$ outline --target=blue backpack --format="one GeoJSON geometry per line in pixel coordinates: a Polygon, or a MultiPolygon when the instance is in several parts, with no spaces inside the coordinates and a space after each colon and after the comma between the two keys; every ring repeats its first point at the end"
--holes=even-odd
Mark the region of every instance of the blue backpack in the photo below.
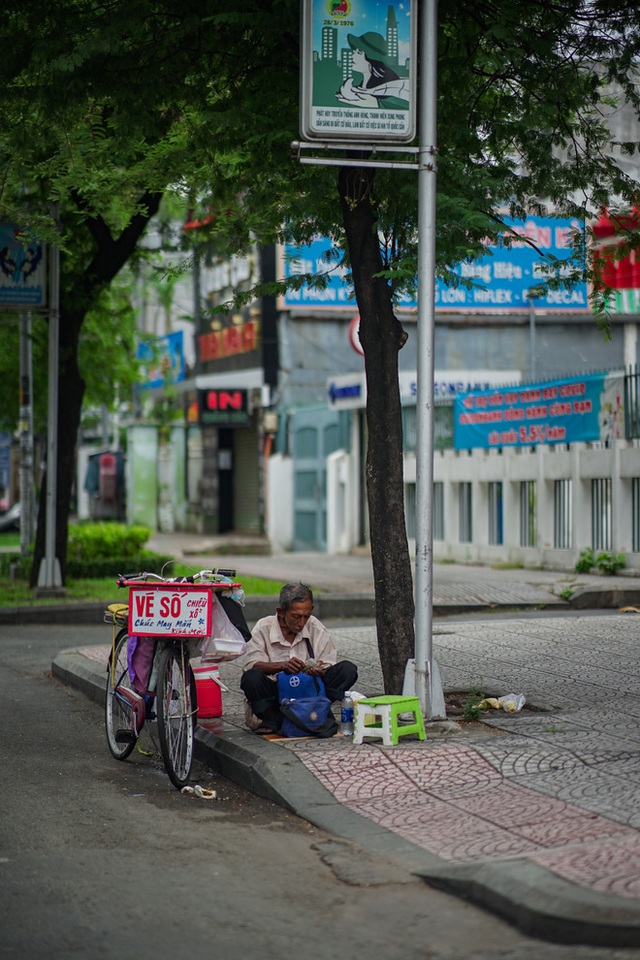
{"type": "Polygon", "coordinates": [[[298,737],[311,736],[327,738],[337,734],[338,725],[331,711],[331,702],[327,696],[323,679],[305,673],[291,674],[280,672],[277,675],[278,697],[283,718],[280,730],[281,735],[287,737],[298,737]]]}

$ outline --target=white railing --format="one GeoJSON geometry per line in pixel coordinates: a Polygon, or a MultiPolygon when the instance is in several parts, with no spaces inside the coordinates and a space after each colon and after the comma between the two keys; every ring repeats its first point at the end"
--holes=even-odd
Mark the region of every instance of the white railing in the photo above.
{"type": "MultiPolygon", "coordinates": [[[[639,537],[631,519],[637,515],[637,479],[640,475],[640,448],[636,442],[619,440],[610,445],[581,443],[568,446],[541,446],[523,449],[506,448],[501,451],[444,451],[435,453],[434,482],[441,484],[444,503],[444,538],[434,541],[434,558],[463,562],[510,562],[549,568],[573,569],[581,551],[588,547],[625,554],[626,568],[640,570],[639,537]],[[469,529],[460,529],[461,517],[468,528],[468,490],[471,486],[471,540],[464,542],[469,529]],[[497,501],[501,500],[500,521],[496,520],[497,501]],[[461,511],[460,496],[466,498],[461,511]]],[[[411,483],[416,465],[406,458],[405,481],[411,483]]]]}
{"type": "MultiPolygon", "coordinates": [[[[434,460],[434,480],[440,486],[433,501],[438,510],[437,534],[443,535],[434,541],[434,559],[471,563],[519,563],[529,567],[573,570],[582,550],[589,547],[625,554],[626,570],[640,571],[640,503],[640,442],[619,440],[606,447],[600,443],[495,450],[437,451],[434,460]]],[[[329,552],[347,553],[357,545],[350,511],[359,509],[356,496],[359,469],[355,455],[341,451],[333,455],[333,469],[328,469],[327,498],[329,552]]],[[[405,484],[408,491],[415,482],[415,456],[405,456],[405,484]]],[[[414,518],[408,516],[408,528],[410,537],[414,518]]],[[[408,494],[405,502],[412,504],[415,498],[408,494]]]]}

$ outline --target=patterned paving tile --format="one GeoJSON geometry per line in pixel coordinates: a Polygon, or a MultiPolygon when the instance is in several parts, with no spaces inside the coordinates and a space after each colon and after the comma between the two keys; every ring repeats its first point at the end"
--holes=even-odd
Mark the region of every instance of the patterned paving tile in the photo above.
{"type": "Polygon", "coordinates": [[[640,698],[635,698],[625,698],[625,702],[620,705],[620,709],[614,713],[606,710],[591,710],[591,716],[579,712],[571,717],[577,725],[589,727],[596,727],[606,734],[618,738],[640,742],[640,698]]]}
{"type": "Polygon", "coordinates": [[[483,757],[464,745],[452,744],[444,744],[426,753],[399,753],[390,755],[390,760],[418,787],[437,796],[439,791],[476,790],[489,788],[500,781],[500,776],[483,757]]]}
{"type": "Polygon", "coordinates": [[[614,838],[605,844],[601,842],[586,843],[578,847],[564,847],[559,849],[532,853],[529,858],[557,874],[579,885],[586,886],[598,891],[640,900],[640,839],[637,835],[632,838],[633,843],[626,839],[617,843],[614,838]]]}
{"type": "Polygon", "coordinates": [[[539,849],[535,843],[498,827],[479,821],[474,817],[465,822],[456,816],[449,830],[442,829],[438,824],[422,823],[413,827],[405,822],[397,825],[394,829],[400,835],[446,860],[464,862],[529,855],[539,849]]]}
{"type": "Polygon", "coordinates": [[[598,766],[598,770],[604,773],[619,777],[625,780],[630,781],[640,786],[640,755],[626,752],[620,752],[616,755],[596,760],[598,766]]]}
{"type": "Polygon", "coordinates": [[[566,805],[557,799],[512,783],[499,782],[491,789],[483,791],[476,791],[461,795],[449,796],[450,801],[457,810],[463,810],[496,825],[509,829],[523,825],[552,820],[553,816],[561,817],[564,813],[566,805]]]}
{"type": "Polygon", "coordinates": [[[617,776],[599,777],[596,771],[574,766],[579,760],[541,745],[539,750],[522,736],[514,752],[515,738],[506,743],[481,741],[481,745],[407,743],[391,749],[376,745],[357,746],[338,738],[330,746],[313,741],[292,741],[288,746],[346,807],[450,862],[475,862],[494,858],[527,857],[574,883],[640,900],[640,834],[624,823],[629,811],[614,818],[602,814],[610,813],[612,782],[619,783],[617,776]],[[505,768],[514,775],[507,779],[501,774],[505,768]]]}
{"type": "Polygon", "coordinates": [[[521,777],[533,774],[568,771],[581,766],[581,760],[572,753],[560,749],[555,743],[537,742],[525,737],[508,737],[505,743],[501,739],[485,740],[474,744],[474,750],[484,757],[505,778],[521,777]]]}
{"type": "Polygon", "coordinates": [[[344,803],[361,798],[392,796],[398,797],[415,790],[414,784],[392,763],[380,752],[375,753],[359,752],[346,752],[340,756],[296,749],[295,752],[312,773],[333,793],[337,800],[344,803]]]}
{"type": "Polygon", "coordinates": [[[395,832],[414,843],[445,859],[460,861],[519,855],[538,849],[538,845],[534,841],[518,836],[463,811],[453,809],[451,805],[417,792],[405,795],[401,804],[394,803],[393,798],[365,800],[349,804],[350,809],[395,832]]]}
{"type": "Polygon", "coordinates": [[[582,767],[563,773],[561,777],[542,774],[530,776],[520,779],[523,785],[555,797],[589,811],[600,814],[626,824],[630,823],[632,815],[640,814],[640,794],[634,784],[622,782],[620,778],[601,773],[597,768],[582,767]]]}
{"type": "Polygon", "coordinates": [[[550,818],[536,822],[523,824],[514,827],[514,832],[535,842],[543,847],[559,849],[571,844],[587,841],[602,841],[605,837],[608,843],[611,838],[626,836],[630,831],[622,825],[599,815],[585,812],[565,804],[563,811],[554,813],[550,818]]]}
{"type": "MultiPolygon", "coordinates": [[[[588,730],[573,724],[562,725],[558,728],[557,732],[547,734],[544,730],[538,727],[529,727],[524,731],[531,737],[529,749],[533,752],[544,744],[554,747],[558,753],[568,756],[573,755],[583,763],[596,763],[599,759],[616,757],[623,748],[623,744],[620,740],[596,730],[588,730]]],[[[501,721],[492,721],[490,725],[498,729],[509,730],[509,725],[501,721]]]]}

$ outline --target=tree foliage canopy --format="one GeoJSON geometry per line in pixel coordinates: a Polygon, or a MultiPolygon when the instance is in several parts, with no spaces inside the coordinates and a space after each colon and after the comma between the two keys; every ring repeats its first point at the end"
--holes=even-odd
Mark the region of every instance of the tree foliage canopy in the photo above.
{"type": "MultiPolygon", "coordinates": [[[[79,364],[80,344],[91,326],[87,319],[106,307],[117,316],[115,277],[136,256],[138,241],[165,193],[174,192],[207,223],[207,239],[229,252],[286,237],[303,241],[318,233],[330,237],[353,270],[368,376],[375,376],[383,402],[393,398],[392,415],[386,419],[369,390],[369,435],[392,486],[402,487],[397,357],[403,338],[392,309],[394,292],[415,283],[417,258],[417,177],[406,171],[372,171],[364,154],[360,171],[301,165],[290,146],[298,136],[300,3],[296,0],[246,0],[239,9],[218,0],[109,0],[35,0],[26,7],[5,10],[0,68],[0,215],[9,222],[34,226],[45,239],[55,238],[48,203],[58,201],[62,219],[61,374],[65,381],[63,465],[58,480],[64,552],[76,429],[85,388],[79,364]],[[395,441],[388,460],[385,433],[395,441]]],[[[606,208],[616,217],[637,206],[640,8],[627,0],[450,0],[439,10],[438,79],[437,273],[455,282],[451,267],[484,251],[486,243],[505,229],[502,217],[549,211],[587,220],[606,208]],[[629,136],[613,139],[610,120],[620,110],[629,118],[629,136]]],[[[367,465],[372,530],[380,524],[372,550],[377,597],[380,582],[388,626],[395,636],[412,636],[411,611],[402,610],[410,580],[401,503],[389,528],[375,455],[367,465]],[[379,577],[376,562],[396,535],[399,555],[385,556],[379,577]],[[391,573],[402,570],[401,590],[391,590],[391,573]]],[[[596,280],[583,234],[575,231],[575,274],[596,280]]],[[[639,246],[635,232],[621,217],[628,245],[639,246]]],[[[549,283],[564,284],[573,278],[555,275],[551,262],[549,283]]]]}
{"type": "MultiPolygon", "coordinates": [[[[217,0],[176,6],[162,0],[133,2],[53,2],[5,12],[5,54],[0,69],[4,124],[0,136],[0,201],[4,217],[19,223],[48,223],[47,201],[58,199],[74,211],[64,224],[66,245],[92,217],[116,236],[139,210],[143,195],[175,189],[213,215],[209,230],[217,241],[237,250],[252,238],[273,239],[285,231],[302,240],[318,230],[344,243],[343,223],[334,198],[335,171],[300,165],[289,144],[298,136],[299,3],[295,0],[274,4],[254,0],[235,11],[217,0]]],[[[635,202],[637,181],[627,173],[639,149],[635,139],[612,143],[607,120],[624,105],[635,114],[638,109],[637,63],[640,44],[640,10],[624,0],[557,0],[553,2],[500,0],[454,1],[440,7],[438,82],[438,269],[444,277],[453,264],[480,251],[482,242],[500,227],[495,211],[508,208],[515,216],[546,209],[578,217],[596,214],[601,207],[627,208],[635,202]]],[[[391,170],[376,176],[377,212],[391,276],[402,284],[416,276],[416,177],[391,170]]]]}

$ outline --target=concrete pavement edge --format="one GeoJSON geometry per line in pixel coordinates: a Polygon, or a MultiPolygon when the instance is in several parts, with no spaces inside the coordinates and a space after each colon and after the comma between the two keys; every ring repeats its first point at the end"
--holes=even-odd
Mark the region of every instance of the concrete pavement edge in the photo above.
{"type": "Polygon", "coordinates": [[[559,943],[612,947],[637,947],[640,940],[640,909],[638,903],[612,894],[604,896],[595,891],[576,886],[529,860],[514,859],[474,864],[447,864],[441,868],[415,871],[429,883],[448,893],[456,894],[505,918],[526,934],[559,943]]]}
{"type": "MultiPolygon", "coordinates": [[[[615,609],[627,605],[640,605],[640,588],[611,589],[604,586],[599,588],[587,587],[578,588],[569,600],[551,600],[544,604],[537,602],[530,603],[458,602],[433,604],[433,616],[441,617],[484,612],[514,612],[532,610],[559,611],[597,609],[615,609]]],[[[118,598],[111,597],[103,602],[60,602],[48,604],[0,607],[0,625],[42,623],[96,624],[103,621],[106,605],[118,598]]],[[[375,600],[372,594],[343,594],[317,593],[314,597],[316,614],[321,620],[375,619],[375,600]]],[[[244,611],[248,624],[252,624],[262,617],[272,614],[277,604],[277,596],[246,597],[244,611]]]]}

